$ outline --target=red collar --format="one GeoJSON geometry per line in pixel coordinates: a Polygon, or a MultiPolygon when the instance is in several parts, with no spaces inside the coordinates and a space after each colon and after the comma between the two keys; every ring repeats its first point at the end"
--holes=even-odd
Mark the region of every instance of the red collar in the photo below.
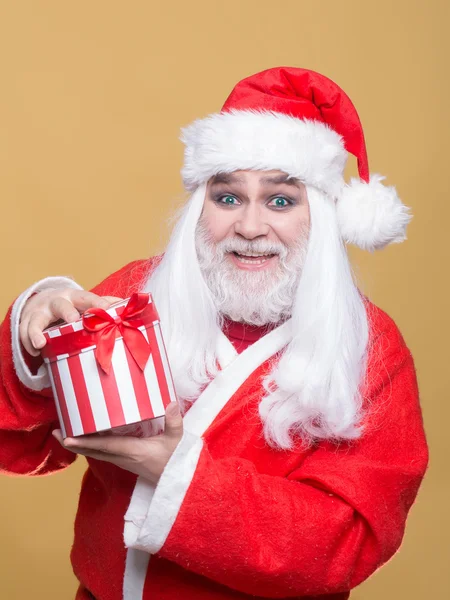
{"type": "Polygon", "coordinates": [[[233,321],[225,317],[223,327],[223,332],[228,338],[239,353],[273,329],[279,325],[277,324],[268,324],[261,326],[251,325],[246,323],[233,321]]]}

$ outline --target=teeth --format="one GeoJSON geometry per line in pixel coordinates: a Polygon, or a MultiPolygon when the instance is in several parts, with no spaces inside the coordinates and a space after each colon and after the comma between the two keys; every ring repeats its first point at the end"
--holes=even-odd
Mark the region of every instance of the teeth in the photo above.
{"type": "Polygon", "coordinates": [[[260,260],[249,259],[245,259],[243,256],[239,255],[238,258],[240,262],[247,264],[262,264],[268,260],[268,258],[264,258],[260,260]]]}
{"type": "Polygon", "coordinates": [[[268,256],[271,254],[267,252],[265,253],[263,253],[247,252],[246,254],[242,254],[236,253],[240,255],[238,256],[245,257],[257,257],[268,256]]]}

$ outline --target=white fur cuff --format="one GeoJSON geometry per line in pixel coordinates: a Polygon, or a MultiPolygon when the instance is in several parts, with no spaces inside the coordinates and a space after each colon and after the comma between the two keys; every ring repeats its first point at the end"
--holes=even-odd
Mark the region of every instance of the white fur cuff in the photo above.
{"type": "Polygon", "coordinates": [[[82,290],[83,288],[77,284],[74,280],[67,277],[48,277],[37,282],[20,295],[13,305],[11,320],[12,351],[15,370],[20,381],[27,387],[35,391],[40,391],[47,387],[51,387],[46,368],[43,364],[36,375],[32,374],[26,363],[21,349],[19,331],[19,326],[23,309],[28,299],[35,293],[49,289],[56,289],[66,287],[82,290]]]}
{"type": "Polygon", "coordinates": [[[124,542],[127,547],[142,550],[151,554],[157,553],[163,546],[175,521],[195,472],[203,446],[203,439],[185,430],[181,440],[166,466],[156,487],[139,477],[129,508],[125,516],[124,542]]]}

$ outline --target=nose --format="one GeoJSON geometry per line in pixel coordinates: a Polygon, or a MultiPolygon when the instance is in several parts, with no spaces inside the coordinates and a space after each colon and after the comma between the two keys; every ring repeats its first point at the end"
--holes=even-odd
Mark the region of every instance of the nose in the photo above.
{"type": "Polygon", "coordinates": [[[262,236],[268,235],[270,228],[263,218],[259,206],[254,204],[249,204],[243,208],[243,209],[235,223],[234,228],[236,234],[238,234],[247,239],[253,239],[262,236]]]}

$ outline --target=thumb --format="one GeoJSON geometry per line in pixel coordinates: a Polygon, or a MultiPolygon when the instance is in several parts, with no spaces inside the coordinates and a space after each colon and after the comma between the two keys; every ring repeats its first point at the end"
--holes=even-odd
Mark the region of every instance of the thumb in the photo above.
{"type": "Polygon", "coordinates": [[[172,402],[166,407],[165,420],[165,434],[174,437],[181,438],[183,434],[183,420],[181,415],[179,406],[177,402],[172,402]]]}

